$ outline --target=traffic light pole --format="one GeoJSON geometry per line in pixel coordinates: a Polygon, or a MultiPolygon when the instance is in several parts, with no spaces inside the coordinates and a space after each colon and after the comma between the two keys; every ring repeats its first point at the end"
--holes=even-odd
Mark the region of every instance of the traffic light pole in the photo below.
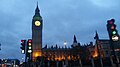
{"type": "Polygon", "coordinates": [[[113,55],[115,59],[115,61],[116,67],[119,67],[117,57],[115,52],[115,48],[113,44],[113,42],[110,38],[110,43],[113,54],[113,55]]]}
{"type": "Polygon", "coordinates": [[[27,42],[25,42],[25,62],[27,62],[27,42]]]}
{"type": "Polygon", "coordinates": [[[115,52],[115,45],[114,47],[115,44],[113,43],[118,42],[119,38],[119,36],[118,32],[116,28],[116,27],[115,23],[114,25],[115,19],[110,19],[112,20],[108,20],[107,23],[107,28],[110,40],[110,46],[112,50],[111,54],[112,53],[111,55],[113,55],[115,61],[116,67],[120,67],[118,65],[118,59],[115,52]]]}

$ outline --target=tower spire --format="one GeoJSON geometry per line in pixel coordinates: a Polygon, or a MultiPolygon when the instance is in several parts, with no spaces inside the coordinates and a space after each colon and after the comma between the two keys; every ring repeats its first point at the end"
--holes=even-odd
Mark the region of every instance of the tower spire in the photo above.
{"type": "Polygon", "coordinates": [[[76,36],[74,34],[74,39],[73,43],[77,43],[76,36]]]}
{"type": "Polygon", "coordinates": [[[41,14],[39,13],[40,11],[38,5],[38,0],[37,2],[37,6],[35,10],[35,14],[39,14],[37,15],[41,14]]]}
{"type": "Polygon", "coordinates": [[[38,5],[38,0],[37,2],[37,7],[38,5]]]}
{"type": "Polygon", "coordinates": [[[96,32],[94,39],[99,40],[99,37],[97,31],[96,32]]]}

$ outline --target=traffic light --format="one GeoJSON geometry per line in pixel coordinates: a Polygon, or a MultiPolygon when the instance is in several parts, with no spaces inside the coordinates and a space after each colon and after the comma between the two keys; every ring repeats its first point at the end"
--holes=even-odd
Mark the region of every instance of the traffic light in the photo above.
{"type": "Polygon", "coordinates": [[[20,48],[22,49],[22,53],[25,54],[25,46],[26,40],[21,40],[21,47],[20,48]]]}
{"type": "Polygon", "coordinates": [[[114,41],[118,41],[119,37],[118,32],[116,29],[116,25],[114,24],[115,20],[113,19],[107,21],[108,23],[107,24],[107,28],[109,35],[110,40],[114,41]]]}
{"type": "Polygon", "coordinates": [[[32,40],[30,38],[27,43],[27,53],[32,53],[32,40]]]}

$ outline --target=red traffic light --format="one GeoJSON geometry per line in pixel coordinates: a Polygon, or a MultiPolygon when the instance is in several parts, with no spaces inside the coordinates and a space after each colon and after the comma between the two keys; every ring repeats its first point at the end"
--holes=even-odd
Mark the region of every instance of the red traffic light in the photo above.
{"type": "Polygon", "coordinates": [[[25,40],[21,40],[21,43],[25,43],[27,41],[25,40]]]}
{"type": "Polygon", "coordinates": [[[28,42],[31,43],[32,41],[33,40],[29,39],[28,42]]]}
{"type": "Polygon", "coordinates": [[[22,44],[24,41],[25,40],[21,40],[22,44]]]}
{"type": "Polygon", "coordinates": [[[111,26],[112,31],[114,29],[116,28],[113,26],[111,26]]]}

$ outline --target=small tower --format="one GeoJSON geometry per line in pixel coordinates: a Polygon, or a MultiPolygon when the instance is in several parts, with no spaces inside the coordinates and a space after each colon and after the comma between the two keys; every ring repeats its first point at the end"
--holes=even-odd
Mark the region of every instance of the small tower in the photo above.
{"type": "Polygon", "coordinates": [[[94,39],[99,40],[99,37],[97,31],[96,32],[94,39]]]}
{"type": "Polygon", "coordinates": [[[76,36],[74,34],[74,38],[73,43],[77,43],[76,36]]]}
{"type": "Polygon", "coordinates": [[[77,40],[75,34],[74,37],[72,46],[74,47],[78,46],[77,40]]]}

